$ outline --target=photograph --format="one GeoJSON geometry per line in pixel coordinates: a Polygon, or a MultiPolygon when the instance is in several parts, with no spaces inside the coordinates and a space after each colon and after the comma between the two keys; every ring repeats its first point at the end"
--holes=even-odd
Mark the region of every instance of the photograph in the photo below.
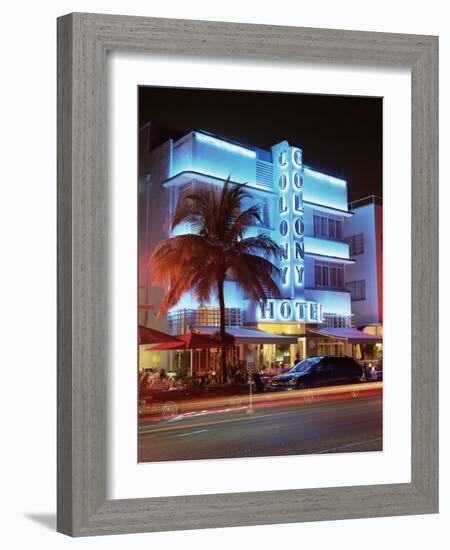
{"type": "Polygon", "coordinates": [[[281,542],[300,541],[302,548],[388,550],[398,539],[410,550],[445,547],[450,522],[450,400],[445,398],[450,370],[438,367],[446,330],[439,326],[439,313],[450,308],[450,288],[445,282],[448,251],[450,184],[450,165],[444,161],[450,144],[448,96],[450,92],[450,28],[444,2],[398,4],[382,0],[373,9],[355,0],[301,3],[289,0],[279,7],[241,2],[120,2],[11,2],[4,5],[2,110],[3,154],[2,249],[3,480],[2,540],[6,549],[87,550],[143,549],[226,550],[257,546],[259,550],[272,550],[281,542]],[[24,315],[34,317],[24,330],[24,315]]]}
{"type": "Polygon", "coordinates": [[[138,462],[381,451],[383,447],[383,405],[382,98],[139,86],[138,152],[138,462]]]}

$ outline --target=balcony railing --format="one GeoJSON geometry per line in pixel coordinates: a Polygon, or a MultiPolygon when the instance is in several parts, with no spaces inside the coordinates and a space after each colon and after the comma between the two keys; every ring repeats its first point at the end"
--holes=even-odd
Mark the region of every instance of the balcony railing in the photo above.
{"type": "Polygon", "coordinates": [[[364,197],[351,202],[349,202],[349,210],[351,210],[370,204],[381,206],[383,205],[382,198],[378,196],[374,195],[364,197]]]}

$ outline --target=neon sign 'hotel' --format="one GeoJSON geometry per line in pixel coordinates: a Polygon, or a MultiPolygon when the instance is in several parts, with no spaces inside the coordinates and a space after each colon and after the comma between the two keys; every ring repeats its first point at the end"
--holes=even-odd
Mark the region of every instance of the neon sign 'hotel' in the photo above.
{"type": "MultiPolygon", "coordinates": [[[[350,294],[344,287],[344,265],[351,263],[348,244],[343,240],[343,220],[353,215],[348,210],[346,181],[305,166],[301,149],[284,141],[275,144],[268,150],[246,146],[200,131],[193,131],[176,141],[170,140],[141,157],[141,173],[149,174],[141,185],[146,197],[140,204],[141,211],[140,222],[140,255],[147,258],[158,241],[169,236],[169,220],[181,192],[189,186],[206,185],[220,186],[229,175],[234,182],[246,183],[253,196],[252,202],[260,203],[263,223],[250,228],[246,236],[267,233],[282,246],[280,290],[282,294],[281,299],[270,299],[265,303],[257,303],[248,299],[232,280],[225,282],[225,296],[227,325],[260,329],[273,334],[298,335],[298,348],[302,356],[309,355],[305,338],[307,328],[328,327],[348,327],[351,323],[351,305],[350,294]]],[[[169,326],[162,324],[160,328],[179,333],[195,327],[218,326],[218,305],[214,300],[206,304],[198,304],[192,294],[186,294],[169,314],[169,326]]],[[[159,304],[163,290],[150,287],[146,261],[140,263],[140,302],[159,304]]],[[[174,235],[191,231],[188,226],[175,227],[174,235]]]]}

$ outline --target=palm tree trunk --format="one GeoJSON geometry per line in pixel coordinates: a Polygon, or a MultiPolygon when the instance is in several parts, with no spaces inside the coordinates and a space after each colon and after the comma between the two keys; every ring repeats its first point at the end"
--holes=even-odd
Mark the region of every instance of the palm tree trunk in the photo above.
{"type": "Polygon", "coordinates": [[[227,383],[226,353],[226,348],[224,344],[225,340],[225,312],[224,289],[224,279],[220,279],[217,281],[220,316],[220,336],[222,344],[221,349],[221,362],[222,378],[224,383],[227,383]]]}

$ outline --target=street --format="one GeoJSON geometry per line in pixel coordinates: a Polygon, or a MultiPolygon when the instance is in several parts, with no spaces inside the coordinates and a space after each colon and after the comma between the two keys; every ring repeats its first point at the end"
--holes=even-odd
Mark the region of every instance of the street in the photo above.
{"type": "Polygon", "coordinates": [[[323,397],[323,392],[309,397],[303,392],[278,393],[273,396],[256,397],[251,412],[247,404],[239,407],[216,410],[204,409],[166,419],[142,421],[139,430],[139,462],[287,455],[344,452],[382,451],[382,384],[369,385],[372,391],[359,391],[353,395],[343,392],[323,397]]]}

